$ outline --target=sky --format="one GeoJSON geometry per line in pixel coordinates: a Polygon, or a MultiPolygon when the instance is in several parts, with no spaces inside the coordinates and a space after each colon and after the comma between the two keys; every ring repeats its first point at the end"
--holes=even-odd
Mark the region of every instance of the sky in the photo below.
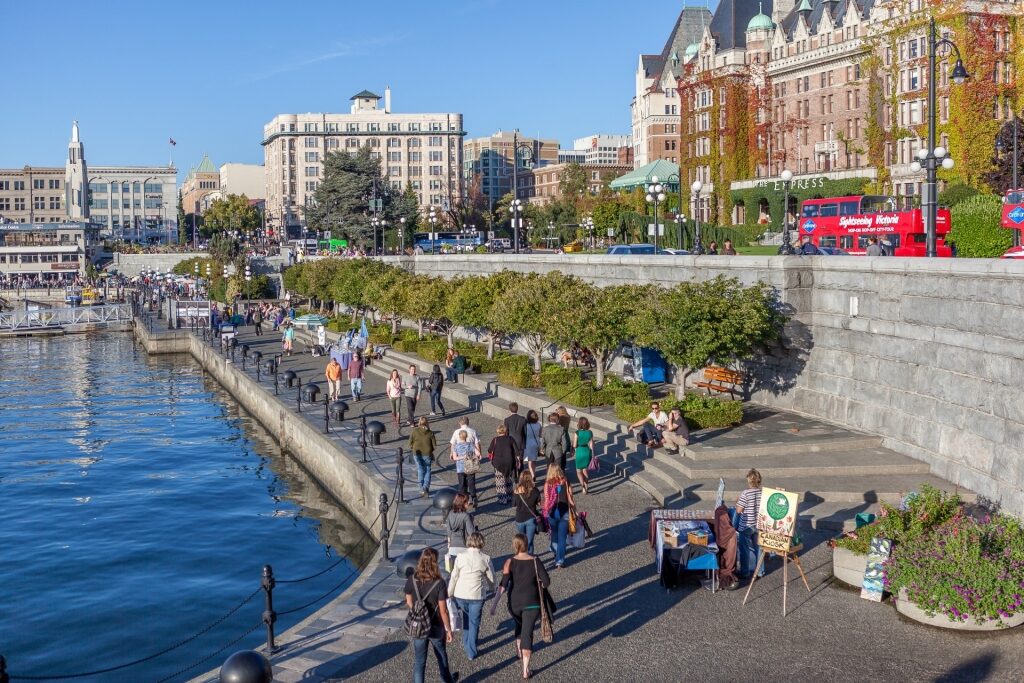
{"type": "Polygon", "coordinates": [[[630,103],[638,54],[660,52],[684,2],[657,0],[637,6],[618,0],[306,0],[297,4],[285,1],[187,0],[104,4],[55,0],[48,2],[7,2],[3,12],[7,36],[0,130],[0,169],[28,165],[63,165],[73,119],[79,120],[87,161],[95,165],[162,165],[171,157],[182,175],[207,153],[216,166],[226,162],[262,163],[262,126],[279,113],[348,112],[350,96],[366,88],[379,94],[390,85],[393,112],[462,112],[469,138],[517,128],[523,133],[557,139],[570,148],[573,139],[597,133],[626,134],[630,132],[630,103]]]}

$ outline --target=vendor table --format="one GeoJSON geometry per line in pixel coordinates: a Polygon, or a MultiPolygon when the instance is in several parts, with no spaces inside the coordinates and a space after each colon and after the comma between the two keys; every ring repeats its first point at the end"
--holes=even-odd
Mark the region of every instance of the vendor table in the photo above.
{"type": "Polygon", "coordinates": [[[718,548],[709,525],[705,520],[673,520],[659,519],[655,526],[655,561],[661,585],[669,585],[667,578],[671,577],[672,584],[682,571],[704,571],[710,575],[711,583],[710,589],[714,592],[717,587],[716,572],[718,568],[717,554],[718,548]],[[682,543],[675,548],[664,545],[664,531],[669,529],[679,532],[680,537],[685,538],[687,532],[701,530],[708,534],[708,543],[705,554],[689,558],[690,548],[688,543],[682,543]],[[684,563],[683,557],[688,557],[684,563]]]}

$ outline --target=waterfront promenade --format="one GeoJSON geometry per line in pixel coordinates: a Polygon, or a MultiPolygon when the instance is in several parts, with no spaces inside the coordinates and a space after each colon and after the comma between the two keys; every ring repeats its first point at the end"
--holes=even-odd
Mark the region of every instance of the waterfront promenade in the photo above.
{"type": "MultiPolygon", "coordinates": [[[[581,505],[591,516],[595,536],[583,550],[570,551],[566,569],[554,575],[553,594],[560,607],[556,621],[556,643],[538,648],[533,665],[539,676],[633,680],[673,680],[693,676],[709,680],[754,680],[786,676],[794,680],[861,681],[884,677],[914,681],[1015,681],[1024,677],[1018,635],[997,633],[978,638],[937,631],[902,620],[889,605],[877,605],[831,583],[831,559],[826,532],[806,531],[803,559],[812,590],[809,594],[797,580],[790,584],[789,617],[781,618],[781,565],[771,561],[767,579],[758,583],[746,606],[741,606],[743,591],[710,593],[695,584],[668,592],[659,586],[647,537],[649,510],[656,505],[651,496],[605,467],[581,505]]],[[[278,640],[285,646],[273,657],[276,681],[360,680],[389,681],[409,679],[412,653],[400,629],[405,615],[402,586],[392,564],[377,557],[351,588],[278,640]]],[[[368,400],[352,405],[344,430],[330,437],[348,459],[360,460],[353,429],[360,412],[384,422],[388,429],[381,445],[370,451],[366,470],[384,482],[393,482],[396,448],[406,444],[407,428],[394,433],[383,397],[382,363],[371,368],[367,382],[368,400]]],[[[467,680],[483,680],[498,676],[518,677],[509,618],[502,604],[494,617],[484,614],[481,657],[468,663],[457,641],[448,647],[454,668],[467,680]]],[[[391,546],[392,558],[410,548],[443,547],[439,513],[420,497],[400,508],[391,546]]],[[[485,464],[478,520],[497,568],[508,554],[513,528],[510,511],[496,506],[489,470],[485,464]]],[[[458,417],[470,410],[457,399],[473,404],[471,423],[486,441],[498,420],[481,412],[497,413],[500,406],[485,394],[466,392],[461,385],[448,388],[448,418],[431,420],[445,445],[458,417]]],[[[286,359],[281,371],[290,369],[321,384],[326,361],[305,354],[286,359]]],[[[279,336],[269,333],[258,340],[246,329],[239,341],[265,353],[279,351],[279,336]]],[[[323,431],[323,406],[304,412],[310,431],[323,431]]],[[[435,472],[438,483],[455,483],[450,469],[435,472]]],[[[282,390],[282,403],[294,411],[294,390],[282,390]]],[[[537,551],[550,563],[545,535],[537,538],[537,551]]],[[[436,679],[436,668],[428,661],[428,679],[436,679]]],[[[264,379],[262,389],[272,396],[274,386],[264,379]]],[[[407,497],[416,494],[415,483],[406,485],[407,497]]],[[[215,672],[195,680],[215,681],[215,672]]]]}

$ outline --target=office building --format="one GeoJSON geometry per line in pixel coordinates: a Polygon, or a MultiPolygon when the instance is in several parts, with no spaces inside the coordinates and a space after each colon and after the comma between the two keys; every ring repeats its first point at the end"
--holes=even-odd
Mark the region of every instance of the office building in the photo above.
{"type": "Polygon", "coordinates": [[[77,221],[51,222],[41,221],[32,223],[0,223],[0,274],[10,279],[35,279],[56,284],[85,275],[86,265],[95,262],[99,247],[99,226],[77,221]]]}
{"type": "MultiPolygon", "coordinates": [[[[561,183],[566,170],[573,164],[565,163],[536,168],[526,179],[528,183],[523,189],[531,203],[541,205],[547,204],[561,198],[561,183]]],[[[585,163],[577,164],[585,174],[587,192],[593,195],[599,194],[603,185],[623,174],[633,170],[631,165],[596,164],[585,163]]]]}
{"type": "Polygon", "coordinates": [[[266,184],[265,169],[263,165],[255,164],[227,163],[221,165],[219,170],[220,178],[220,187],[224,195],[244,195],[250,200],[261,200],[266,198],[266,184]]]}
{"type": "Polygon", "coordinates": [[[490,136],[465,140],[463,176],[467,184],[475,183],[493,206],[504,196],[512,192],[513,180],[518,180],[519,188],[518,198],[525,199],[531,196],[526,188],[533,184],[529,177],[537,168],[552,164],[559,163],[559,143],[555,140],[528,137],[514,131],[500,131],[490,136]],[[518,150],[515,154],[517,168],[513,166],[514,149],[518,150]]]}
{"type": "Polygon", "coordinates": [[[631,158],[631,151],[623,152],[623,149],[632,150],[632,139],[630,135],[617,135],[595,134],[574,140],[573,149],[578,152],[583,152],[583,163],[591,165],[599,165],[616,166],[620,165],[620,158],[625,154],[626,158],[631,158]]]}
{"type": "Polygon", "coordinates": [[[267,218],[272,226],[286,225],[294,228],[303,224],[304,207],[311,201],[323,177],[325,156],[332,152],[356,152],[362,147],[369,147],[371,156],[381,161],[382,174],[394,192],[403,192],[409,187],[416,193],[423,209],[433,206],[442,208],[461,199],[464,193],[461,173],[464,131],[462,114],[456,113],[393,113],[391,107],[391,90],[387,88],[383,97],[365,90],[352,96],[349,113],[280,114],[264,126],[263,137],[267,218]]]}
{"type": "Polygon", "coordinates": [[[191,168],[182,184],[180,193],[183,210],[186,214],[191,213],[203,214],[214,200],[222,197],[220,172],[205,153],[198,165],[191,168]]]}

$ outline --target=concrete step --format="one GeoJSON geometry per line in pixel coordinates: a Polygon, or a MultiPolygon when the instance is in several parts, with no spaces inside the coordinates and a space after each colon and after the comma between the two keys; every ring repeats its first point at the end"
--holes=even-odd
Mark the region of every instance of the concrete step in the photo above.
{"type": "Polygon", "coordinates": [[[704,461],[695,461],[686,456],[670,453],[663,448],[654,449],[651,457],[676,469],[689,479],[700,478],[744,478],[751,468],[756,468],[765,479],[788,477],[813,476],[823,477],[912,474],[916,473],[927,474],[930,468],[927,464],[879,447],[851,451],[831,451],[813,457],[806,455],[772,455],[704,461]]]}
{"type": "Polygon", "coordinates": [[[877,515],[880,507],[877,503],[851,506],[851,504],[824,502],[813,505],[806,506],[802,504],[798,510],[798,528],[832,531],[838,533],[855,530],[856,526],[856,515],[863,512],[877,515]]]}
{"type": "Polygon", "coordinates": [[[700,461],[725,460],[783,455],[806,455],[874,448],[881,444],[881,437],[857,433],[835,434],[824,434],[816,436],[782,435],[781,439],[771,440],[767,436],[764,443],[746,444],[731,444],[714,433],[718,430],[711,430],[703,434],[697,434],[695,440],[685,450],[690,459],[700,461]]]}

